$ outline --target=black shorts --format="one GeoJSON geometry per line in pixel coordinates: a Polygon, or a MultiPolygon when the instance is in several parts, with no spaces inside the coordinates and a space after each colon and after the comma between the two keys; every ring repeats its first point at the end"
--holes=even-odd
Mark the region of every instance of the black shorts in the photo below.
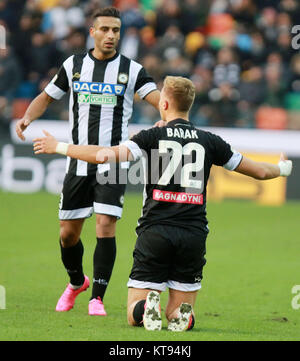
{"type": "Polygon", "coordinates": [[[88,218],[94,213],[101,214],[105,214],[121,218],[122,214],[126,184],[99,184],[97,180],[96,174],[85,176],[78,176],[68,173],[65,177],[59,205],[59,220],[66,220],[84,218],[88,218]]]}
{"type": "Polygon", "coordinates": [[[200,230],[190,230],[179,227],[167,225],[152,225],[140,233],[137,240],[133,254],[134,261],[127,286],[135,288],[146,288],[164,291],[166,287],[183,291],[193,291],[201,289],[202,271],[205,264],[206,242],[207,233],[200,230]]]}

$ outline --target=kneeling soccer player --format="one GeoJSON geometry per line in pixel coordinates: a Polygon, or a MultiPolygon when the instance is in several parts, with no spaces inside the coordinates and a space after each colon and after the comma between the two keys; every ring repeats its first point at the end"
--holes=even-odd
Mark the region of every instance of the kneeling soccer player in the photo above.
{"type": "Polygon", "coordinates": [[[231,171],[235,171],[262,180],[291,175],[292,162],[281,157],[278,164],[253,161],[232,150],[229,144],[220,137],[196,128],[189,122],[188,115],[195,96],[195,87],[189,79],[178,77],[166,77],[159,102],[161,117],[165,122],[165,126],[144,130],[118,146],[111,147],[85,146],[59,143],[49,133],[45,132],[46,137],[36,139],[34,146],[35,153],[58,153],[93,163],[116,162],[140,159],[143,155],[148,161],[145,168],[146,185],[143,211],[136,230],[138,236],[133,254],[134,260],[128,283],[128,306],[127,311],[128,323],[133,326],[143,325],[148,330],[160,330],[162,326],[160,306],[160,293],[169,288],[169,297],[165,311],[168,322],[168,329],[172,331],[185,331],[193,328],[195,322],[193,310],[198,290],[201,288],[202,270],[205,264],[206,242],[208,231],[206,215],[206,187],[212,165],[222,166],[231,171]]]}

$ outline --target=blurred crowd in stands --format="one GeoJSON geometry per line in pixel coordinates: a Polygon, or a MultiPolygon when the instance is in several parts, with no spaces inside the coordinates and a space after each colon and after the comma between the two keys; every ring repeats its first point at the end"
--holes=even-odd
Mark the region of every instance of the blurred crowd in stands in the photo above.
{"type": "MultiPolygon", "coordinates": [[[[91,25],[91,15],[96,8],[113,5],[120,9],[122,16],[122,29],[119,49],[121,53],[143,64],[160,88],[165,75],[179,75],[191,78],[195,84],[197,93],[191,116],[193,123],[198,126],[213,126],[281,129],[300,129],[300,51],[292,48],[292,28],[300,23],[300,2],[295,0],[114,0],[0,0],[0,25],[6,29],[6,49],[0,49],[0,132],[7,126],[11,119],[21,117],[29,103],[47,84],[53,77],[64,60],[72,54],[83,52],[94,46],[88,30],[91,25]]],[[[159,114],[137,98],[132,123],[152,123],[159,119],[159,114]]],[[[52,103],[42,119],[68,119],[68,95],[60,101],[52,103]]]]}

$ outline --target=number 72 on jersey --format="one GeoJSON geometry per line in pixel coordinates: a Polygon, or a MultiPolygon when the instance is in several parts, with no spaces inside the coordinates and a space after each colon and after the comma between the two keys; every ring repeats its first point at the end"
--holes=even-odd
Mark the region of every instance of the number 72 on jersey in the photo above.
{"type": "Polygon", "coordinates": [[[198,192],[202,193],[204,185],[204,169],[205,149],[201,144],[193,142],[188,143],[183,146],[178,142],[169,140],[159,140],[159,155],[166,154],[170,150],[172,151],[172,155],[157,184],[163,186],[165,186],[170,183],[172,177],[175,175],[174,180],[175,184],[180,184],[181,187],[190,188],[194,188],[198,190],[198,192]],[[195,155],[194,161],[185,162],[185,156],[190,156],[191,158],[193,151],[195,155]],[[181,166],[181,170],[179,176],[176,177],[175,173],[179,166],[181,166]],[[191,177],[191,172],[195,172],[198,174],[197,179],[191,177]]]}

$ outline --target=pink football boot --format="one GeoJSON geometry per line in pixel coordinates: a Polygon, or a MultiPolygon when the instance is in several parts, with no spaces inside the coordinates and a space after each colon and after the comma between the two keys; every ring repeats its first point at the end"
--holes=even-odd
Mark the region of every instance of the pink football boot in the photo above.
{"type": "Polygon", "coordinates": [[[100,297],[96,297],[98,298],[93,298],[89,303],[89,315],[100,316],[105,316],[107,315],[100,297]]]}
{"type": "Polygon", "coordinates": [[[83,285],[79,288],[74,290],[69,283],[59,300],[56,306],[56,311],[61,312],[63,312],[68,311],[74,307],[76,297],[81,293],[81,292],[86,291],[90,284],[89,279],[86,275],[85,278],[83,285]]]}

